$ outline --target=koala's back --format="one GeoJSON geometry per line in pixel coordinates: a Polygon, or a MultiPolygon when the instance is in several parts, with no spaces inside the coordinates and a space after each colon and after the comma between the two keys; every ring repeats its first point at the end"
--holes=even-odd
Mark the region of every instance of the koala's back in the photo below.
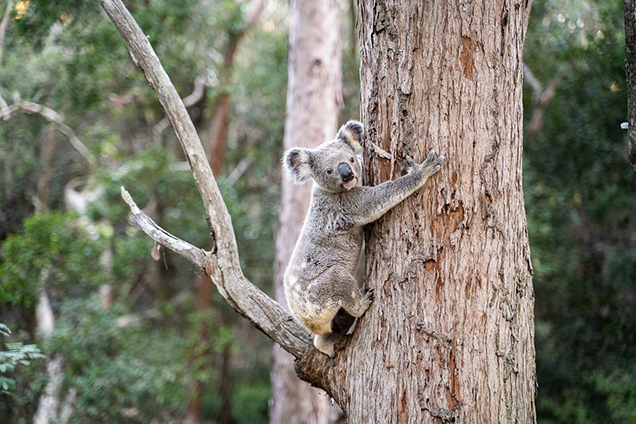
{"type": "Polygon", "coordinates": [[[329,307],[328,303],[336,300],[334,293],[339,289],[338,285],[339,281],[333,281],[333,286],[320,286],[318,293],[310,287],[318,278],[334,269],[354,275],[356,270],[362,245],[363,233],[362,227],[352,225],[347,218],[347,208],[344,204],[355,191],[335,194],[328,193],[316,187],[312,197],[311,205],[285,274],[285,290],[290,309],[307,327],[310,322],[304,322],[303,317],[309,318],[319,314],[318,308],[329,307]]]}
{"type": "Polygon", "coordinates": [[[353,273],[356,271],[362,243],[362,227],[353,225],[348,219],[347,208],[344,204],[352,192],[333,194],[327,193],[317,187],[312,198],[312,202],[288,267],[288,271],[297,274],[302,274],[300,279],[310,281],[315,275],[334,265],[343,266],[353,273]]]}

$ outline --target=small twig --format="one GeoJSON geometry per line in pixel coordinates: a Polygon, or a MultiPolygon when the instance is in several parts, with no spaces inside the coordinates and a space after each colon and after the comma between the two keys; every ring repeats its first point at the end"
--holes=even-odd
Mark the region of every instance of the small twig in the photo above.
{"type": "Polygon", "coordinates": [[[30,101],[25,100],[20,97],[18,93],[13,94],[14,105],[8,106],[0,96],[0,117],[7,121],[15,110],[22,110],[27,113],[32,114],[38,114],[50,122],[54,123],[57,130],[66,136],[71,144],[88,163],[90,169],[92,174],[96,166],[96,158],[90,151],[81,141],[70,127],[63,122],[63,116],[54,110],[46,106],[30,101]]]}
{"type": "Polygon", "coordinates": [[[195,265],[202,269],[204,265],[206,255],[205,251],[172,235],[157,225],[151,218],[138,208],[131,195],[126,191],[124,187],[121,187],[121,196],[130,208],[136,224],[150,237],[158,243],[182,256],[195,265]]]}
{"type": "Polygon", "coordinates": [[[369,141],[370,144],[375,153],[380,157],[390,160],[394,159],[393,158],[391,154],[374,143],[369,141]]]}
{"type": "Polygon", "coordinates": [[[254,160],[254,156],[246,156],[241,160],[232,172],[228,176],[227,180],[229,184],[234,185],[238,180],[250,166],[254,160]]]}
{"type": "MultiPolygon", "coordinates": [[[[200,101],[203,96],[205,91],[204,88],[212,86],[211,78],[203,74],[199,74],[195,80],[194,85],[193,92],[182,100],[185,107],[190,107],[200,101]]],[[[153,142],[158,143],[161,141],[161,137],[163,133],[170,125],[169,118],[165,117],[153,127],[153,142]]]]}

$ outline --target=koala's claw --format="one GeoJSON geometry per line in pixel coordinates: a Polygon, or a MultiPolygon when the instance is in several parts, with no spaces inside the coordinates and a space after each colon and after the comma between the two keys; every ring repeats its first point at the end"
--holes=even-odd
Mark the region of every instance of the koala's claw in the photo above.
{"type": "Polygon", "coordinates": [[[431,160],[434,158],[435,152],[434,148],[430,148],[428,152],[426,161],[431,160]]]}
{"type": "Polygon", "coordinates": [[[374,289],[370,288],[366,288],[364,291],[364,299],[368,301],[369,301],[369,303],[373,302],[374,298],[374,289]]]}

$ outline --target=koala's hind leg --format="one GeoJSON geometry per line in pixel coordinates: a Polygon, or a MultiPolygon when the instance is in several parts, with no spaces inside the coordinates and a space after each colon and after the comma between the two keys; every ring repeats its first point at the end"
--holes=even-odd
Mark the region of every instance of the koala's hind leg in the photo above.
{"type": "Polygon", "coordinates": [[[316,335],[314,339],[314,345],[320,352],[324,353],[332,358],[335,357],[335,352],[334,347],[337,342],[343,337],[342,334],[332,333],[326,333],[328,334],[316,335]]]}
{"type": "MultiPolygon", "coordinates": [[[[329,321],[333,319],[337,312],[341,308],[354,317],[358,318],[362,316],[373,301],[373,290],[366,289],[361,292],[358,286],[357,281],[350,271],[341,266],[332,266],[311,284],[308,288],[309,301],[312,303],[326,305],[325,298],[330,300],[329,314],[330,312],[329,321]]],[[[322,332],[313,332],[316,334],[322,334],[322,332]]]]}

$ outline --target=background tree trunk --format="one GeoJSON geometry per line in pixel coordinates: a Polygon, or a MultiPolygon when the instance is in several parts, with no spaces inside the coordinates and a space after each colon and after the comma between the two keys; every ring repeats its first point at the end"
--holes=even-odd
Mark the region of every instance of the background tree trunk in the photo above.
{"type": "Polygon", "coordinates": [[[218,177],[222,171],[226,149],[232,103],[230,92],[233,71],[234,59],[240,42],[247,32],[257,21],[268,0],[252,0],[243,18],[241,29],[230,29],[226,32],[228,38],[225,45],[223,55],[223,62],[219,74],[220,89],[214,101],[213,115],[210,121],[208,133],[208,159],[214,175],[218,177]]]}
{"type": "Polygon", "coordinates": [[[634,172],[636,172],[636,5],[634,0],[623,0],[625,28],[625,61],[627,85],[628,107],[628,158],[634,172]]]}
{"type": "Polygon", "coordinates": [[[422,189],[367,229],[366,283],[376,294],[374,302],[360,322],[347,348],[338,353],[333,366],[311,380],[324,384],[347,414],[349,423],[472,423],[535,422],[535,368],[532,277],[522,186],[522,50],[530,7],[529,2],[493,1],[468,3],[380,0],[361,3],[361,44],[362,118],[365,126],[366,184],[373,185],[398,177],[406,153],[421,162],[431,147],[447,156],[441,170],[422,189]],[[393,156],[387,160],[372,143],[393,156]]]}
{"type": "MultiPolygon", "coordinates": [[[[315,147],[335,136],[341,104],[341,59],[339,3],[335,0],[305,1],[297,0],[291,2],[290,50],[289,54],[287,107],[284,142],[285,149],[295,146],[315,147]]],[[[324,392],[314,389],[296,377],[292,357],[276,344],[273,349],[272,396],[270,403],[270,423],[327,423],[328,398],[324,392]]],[[[280,226],[276,239],[275,299],[287,308],[283,285],[283,275],[304,220],[310,201],[312,186],[310,182],[295,186],[283,175],[280,226]]]]}

